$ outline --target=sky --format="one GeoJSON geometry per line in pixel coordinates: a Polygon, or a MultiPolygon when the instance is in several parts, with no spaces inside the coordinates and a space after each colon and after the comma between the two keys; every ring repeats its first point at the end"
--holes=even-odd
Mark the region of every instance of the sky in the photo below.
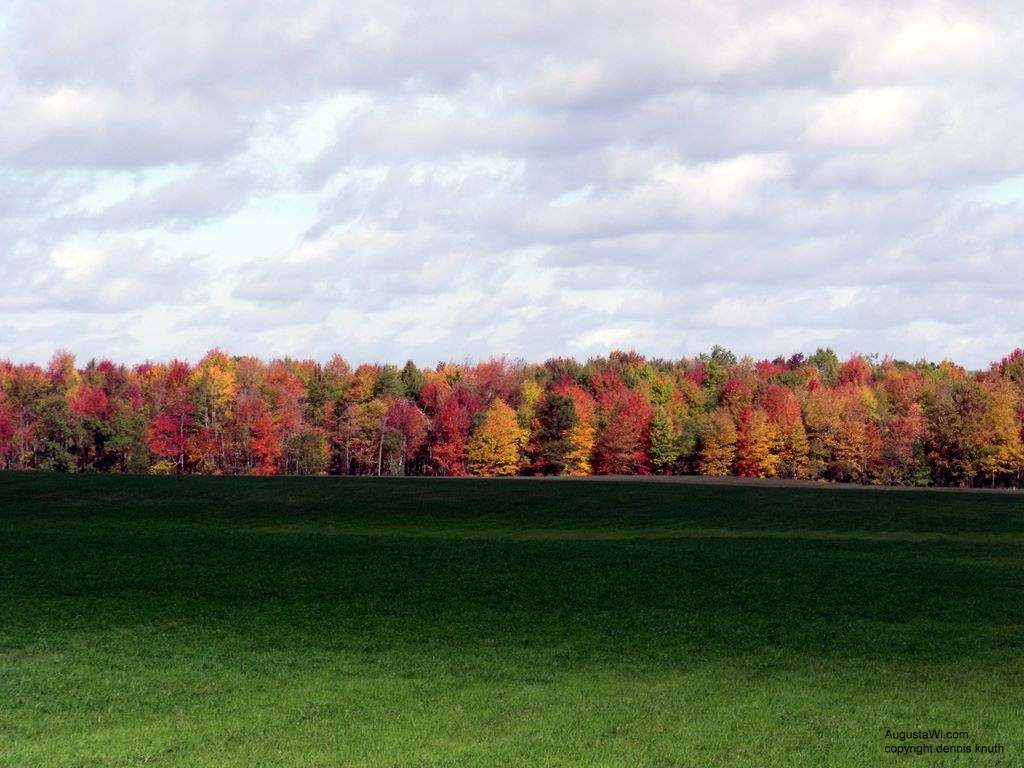
{"type": "Polygon", "coordinates": [[[44,362],[56,348],[129,362],[177,357],[195,360],[213,346],[238,354],[388,362],[599,355],[620,347],[659,357],[690,356],[720,343],[741,355],[772,357],[829,345],[838,351],[986,365],[1024,342],[1024,5],[1013,2],[668,1],[664,2],[462,2],[183,0],[4,0],[0,10],[0,359],[44,362]]]}

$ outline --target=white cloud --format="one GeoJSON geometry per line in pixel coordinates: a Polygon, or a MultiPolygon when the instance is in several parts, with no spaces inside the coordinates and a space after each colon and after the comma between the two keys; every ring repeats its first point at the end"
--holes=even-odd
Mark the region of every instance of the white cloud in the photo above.
{"type": "Polygon", "coordinates": [[[865,35],[852,46],[841,70],[842,76],[852,80],[890,81],[927,80],[963,77],[987,73],[1005,63],[1014,55],[1005,36],[998,33],[992,21],[974,13],[970,5],[959,8],[953,3],[924,3],[904,9],[894,5],[889,17],[890,27],[886,34],[873,41],[865,35]]]}
{"type": "Polygon", "coordinates": [[[75,281],[89,279],[106,259],[106,255],[95,246],[72,243],[65,243],[56,248],[50,255],[50,260],[58,269],[58,275],[60,279],[75,281]]]}
{"type": "Polygon", "coordinates": [[[774,356],[825,344],[910,357],[953,355],[978,366],[1024,340],[1022,195],[1024,98],[1018,58],[1024,39],[1024,9],[998,0],[916,0],[896,5],[878,0],[718,2],[449,4],[444,10],[407,0],[344,3],[292,0],[256,6],[248,2],[44,0],[14,5],[0,27],[0,109],[14,118],[0,124],[0,354],[39,358],[44,348],[65,345],[125,358],[198,354],[216,344],[241,352],[422,360],[505,353],[531,358],[629,345],[660,356],[690,353],[720,341],[743,353],[774,356]]]}
{"type": "Polygon", "coordinates": [[[815,118],[808,128],[806,136],[811,142],[836,148],[885,147],[907,140],[915,135],[922,106],[909,88],[884,88],[862,89],[823,100],[819,107],[815,118]]]}
{"type": "Polygon", "coordinates": [[[74,237],[57,242],[47,250],[15,252],[4,255],[5,279],[0,285],[0,313],[56,310],[85,315],[131,312],[155,306],[167,306],[204,300],[202,288],[205,267],[202,257],[196,255],[170,256],[153,244],[115,236],[95,238],[74,237]]]}

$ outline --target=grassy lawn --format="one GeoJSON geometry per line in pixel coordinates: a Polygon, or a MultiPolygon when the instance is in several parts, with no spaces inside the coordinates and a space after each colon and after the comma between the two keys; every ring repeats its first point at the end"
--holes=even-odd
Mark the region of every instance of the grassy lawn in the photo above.
{"type": "Polygon", "coordinates": [[[0,474],[0,766],[601,766],[1024,766],[1024,498],[1016,496],[586,482],[298,478],[155,478],[0,474]],[[919,744],[1003,745],[999,754],[892,755],[885,746],[919,744]],[[887,740],[886,729],[968,731],[957,741],[887,740]]]}

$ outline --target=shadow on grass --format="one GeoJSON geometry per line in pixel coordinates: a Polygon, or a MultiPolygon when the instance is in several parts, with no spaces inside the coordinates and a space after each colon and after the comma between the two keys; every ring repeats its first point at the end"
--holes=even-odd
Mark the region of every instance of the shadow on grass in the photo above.
{"type": "Polygon", "coordinates": [[[1024,547],[1012,539],[1024,532],[1024,510],[1014,497],[611,483],[513,483],[313,479],[142,478],[7,475],[0,479],[1,641],[8,650],[114,637],[164,653],[200,644],[215,656],[300,649],[307,654],[344,653],[360,664],[381,661],[411,676],[440,667],[556,669],[572,666],[690,666],[702,660],[754,655],[881,658],[908,663],[1005,656],[1024,649],[1024,547]],[[634,532],[633,539],[593,536],[601,530],[634,532]],[[734,531],[738,536],[701,536],[701,531],[734,531]],[[817,531],[820,536],[788,535],[787,531],[817,531]]]}

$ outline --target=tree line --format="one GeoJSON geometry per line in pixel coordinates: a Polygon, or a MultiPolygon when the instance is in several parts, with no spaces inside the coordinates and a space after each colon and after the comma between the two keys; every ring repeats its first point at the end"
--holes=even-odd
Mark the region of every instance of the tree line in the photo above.
{"type": "Polygon", "coordinates": [[[58,352],[45,367],[0,361],[0,467],[8,469],[210,474],[475,475],[705,474],[908,485],[1021,487],[1024,482],[1024,351],[1019,349],[983,371],[969,371],[953,363],[907,362],[856,355],[842,362],[830,348],[773,360],[740,359],[717,345],[711,352],[679,360],[647,359],[633,352],[617,352],[582,363],[567,357],[531,364],[499,358],[473,364],[442,363],[433,368],[364,364],[353,367],[338,355],[327,362],[281,359],[268,362],[213,350],[195,364],[178,360],[129,366],[94,359],[79,368],[72,353],[58,352]]]}

